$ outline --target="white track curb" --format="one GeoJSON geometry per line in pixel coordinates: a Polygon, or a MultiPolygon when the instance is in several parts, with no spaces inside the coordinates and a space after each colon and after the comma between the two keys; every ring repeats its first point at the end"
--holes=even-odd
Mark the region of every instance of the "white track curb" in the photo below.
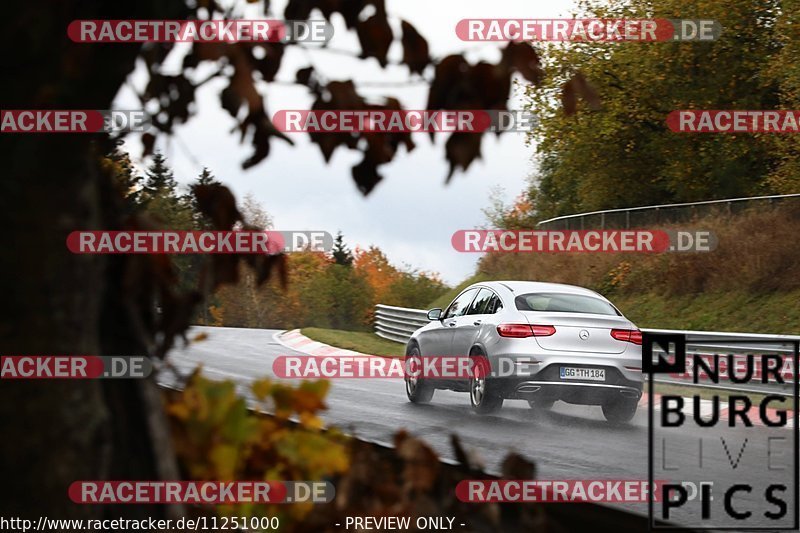
{"type": "Polygon", "coordinates": [[[309,355],[318,356],[343,356],[366,355],[355,351],[342,349],[313,340],[301,334],[299,328],[294,330],[279,332],[274,335],[275,341],[286,347],[309,355]]]}

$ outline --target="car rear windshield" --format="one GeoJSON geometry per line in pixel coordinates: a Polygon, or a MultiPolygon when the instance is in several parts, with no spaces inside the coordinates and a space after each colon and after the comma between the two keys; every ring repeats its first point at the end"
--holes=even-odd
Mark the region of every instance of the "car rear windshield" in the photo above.
{"type": "Polygon", "coordinates": [[[515,302],[517,309],[521,311],[583,313],[620,316],[619,312],[610,304],[600,299],[581,295],[561,293],[530,293],[517,296],[515,302]]]}

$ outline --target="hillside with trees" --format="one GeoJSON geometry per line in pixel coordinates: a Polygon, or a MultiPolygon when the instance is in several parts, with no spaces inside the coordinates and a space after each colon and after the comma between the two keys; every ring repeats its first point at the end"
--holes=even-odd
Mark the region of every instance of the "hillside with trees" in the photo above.
{"type": "Polygon", "coordinates": [[[791,134],[704,134],[670,132],[665,119],[672,110],[695,109],[719,110],[797,109],[800,99],[800,74],[796,60],[800,10],[795,2],[751,0],[703,0],[689,3],[678,0],[636,0],[616,3],[588,0],[581,3],[580,17],[645,19],[655,15],[686,19],[715,19],[724,29],[719,40],[703,42],[617,43],[575,42],[546,48],[541,56],[546,73],[540,88],[527,88],[528,108],[539,116],[539,125],[531,139],[535,144],[537,167],[524,198],[538,219],[603,209],[792,192],[800,191],[800,138],[791,134]],[[578,68],[598,93],[601,104],[593,110],[585,100],[575,98],[575,84],[567,79],[578,68]]]}

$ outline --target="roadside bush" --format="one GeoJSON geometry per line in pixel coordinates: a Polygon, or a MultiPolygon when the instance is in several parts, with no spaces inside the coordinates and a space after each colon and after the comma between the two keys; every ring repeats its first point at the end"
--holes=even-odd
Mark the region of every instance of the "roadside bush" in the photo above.
{"type": "Polygon", "coordinates": [[[493,279],[519,279],[567,283],[585,286],[606,294],[632,295],[644,292],[665,295],[682,295],[706,292],[744,291],[759,294],[800,289],[800,253],[797,248],[797,237],[800,233],[800,211],[785,206],[768,210],[751,210],[734,215],[719,214],[696,219],[688,223],[650,228],[655,229],[708,230],[718,237],[718,247],[712,252],[643,254],[639,253],[521,253],[517,254],[489,253],[479,262],[479,271],[493,279]]]}

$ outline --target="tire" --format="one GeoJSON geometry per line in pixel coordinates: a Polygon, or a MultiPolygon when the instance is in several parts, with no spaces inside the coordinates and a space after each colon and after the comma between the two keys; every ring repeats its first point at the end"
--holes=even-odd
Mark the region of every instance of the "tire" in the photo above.
{"type": "MultiPolygon", "coordinates": [[[[406,375],[404,379],[407,396],[410,402],[418,404],[430,403],[436,389],[423,379],[418,377],[417,378],[406,375]]],[[[406,355],[406,364],[410,357],[420,357],[420,349],[415,345],[410,349],[406,355]]]]}
{"type": "Polygon", "coordinates": [[[540,400],[528,400],[528,405],[529,403],[530,408],[540,410],[548,410],[552,408],[554,404],[554,400],[546,400],[548,401],[540,400]]]}
{"type": "Polygon", "coordinates": [[[504,398],[495,390],[496,386],[493,380],[486,377],[483,365],[477,364],[473,366],[473,374],[470,379],[469,388],[470,402],[474,411],[479,414],[490,414],[499,410],[502,406],[504,402],[504,398]]]}
{"type": "Polygon", "coordinates": [[[638,400],[632,400],[626,399],[624,400],[618,400],[602,404],[602,410],[605,417],[608,422],[614,424],[620,424],[629,422],[634,416],[638,407],[638,400]]]}

